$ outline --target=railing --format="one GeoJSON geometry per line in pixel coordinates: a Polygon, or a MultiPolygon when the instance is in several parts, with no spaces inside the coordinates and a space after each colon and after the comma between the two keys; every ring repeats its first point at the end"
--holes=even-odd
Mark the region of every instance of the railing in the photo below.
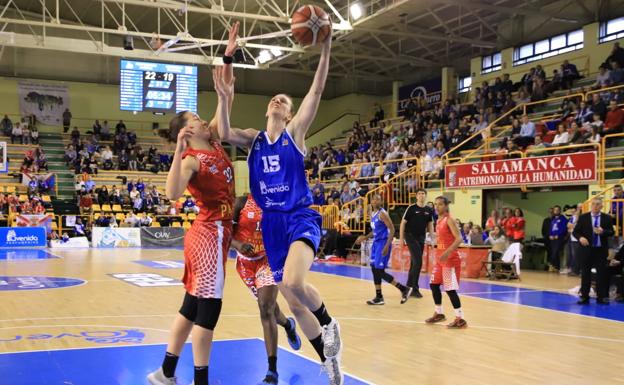
{"type": "Polygon", "coordinates": [[[605,136],[601,139],[600,153],[599,158],[601,175],[600,182],[601,186],[604,186],[607,172],[618,171],[624,170],[624,155],[615,155],[607,156],[606,153],[607,147],[607,143],[611,140],[615,138],[620,138],[624,137],[624,133],[618,133],[614,134],[609,134],[605,136]],[[619,160],[623,161],[620,166],[614,167],[607,167],[607,160],[619,160]]]}
{"type": "MultiPolygon", "coordinates": [[[[518,113],[521,108],[524,115],[526,112],[526,108],[529,107],[541,104],[550,104],[550,103],[566,99],[575,98],[585,98],[585,94],[581,93],[577,93],[569,95],[516,105],[510,110],[500,116],[483,129],[478,131],[450,150],[442,157],[447,165],[448,164],[449,156],[452,154],[460,151],[462,147],[480,137],[485,133],[486,138],[490,138],[490,135],[497,126],[498,123],[518,113]]],[[[488,151],[490,150],[489,145],[494,140],[488,140],[486,139],[482,145],[472,150],[467,156],[470,156],[482,150],[488,151]]],[[[501,127],[503,129],[494,138],[500,138],[503,134],[507,133],[511,126],[501,127]]],[[[543,120],[544,116],[536,119],[537,120],[543,120]]],[[[460,162],[463,160],[460,157],[460,162]]]]}

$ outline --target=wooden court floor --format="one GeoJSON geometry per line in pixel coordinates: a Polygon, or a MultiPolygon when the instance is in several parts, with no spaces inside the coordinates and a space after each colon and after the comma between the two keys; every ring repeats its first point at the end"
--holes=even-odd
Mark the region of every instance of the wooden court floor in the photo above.
{"type": "MultiPolygon", "coordinates": [[[[310,280],[321,292],[331,313],[341,321],[344,343],[343,366],[345,371],[373,384],[386,385],[429,384],[433,385],[534,384],[598,385],[624,384],[624,322],[475,297],[462,296],[463,308],[470,327],[464,330],[448,330],[440,325],[425,325],[423,320],[432,314],[433,308],[429,290],[422,290],[425,298],[412,300],[400,306],[398,290],[384,284],[386,306],[370,307],[364,303],[374,295],[372,281],[311,272],[310,280]]],[[[183,291],[181,286],[143,287],[115,278],[113,274],[150,273],[180,279],[182,272],[181,268],[158,269],[135,262],[182,260],[182,251],[175,249],[78,249],[52,252],[59,258],[28,260],[0,260],[0,276],[38,276],[78,278],[86,281],[83,285],[45,290],[0,291],[0,353],[39,350],[52,350],[95,346],[93,342],[71,336],[81,330],[114,330],[139,329],[146,335],[141,344],[165,343],[171,321],[181,302],[183,291]],[[32,338],[41,334],[63,336],[58,338],[32,338]]],[[[214,339],[260,338],[262,334],[255,301],[238,277],[231,259],[228,263],[224,306],[214,339]]],[[[578,284],[576,279],[539,273],[525,273],[521,283],[502,283],[511,290],[518,286],[541,290],[564,291],[578,284]]],[[[305,340],[301,354],[317,359],[310,346],[305,340]]],[[[452,308],[446,296],[444,302],[447,318],[453,318],[452,308]]],[[[610,305],[619,311],[624,312],[624,305],[610,305]]],[[[285,313],[289,314],[284,301],[279,299],[285,313]]],[[[288,345],[280,333],[282,348],[288,345]]],[[[4,378],[0,378],[0,384],[11,384],[4,378]]],[[[261,356],[248,359],[266,360],[261,356]]]]}

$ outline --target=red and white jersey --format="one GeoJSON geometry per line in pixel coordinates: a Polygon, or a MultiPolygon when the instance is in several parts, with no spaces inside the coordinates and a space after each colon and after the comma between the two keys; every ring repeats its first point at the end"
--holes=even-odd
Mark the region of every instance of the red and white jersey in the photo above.
{"type": "Polygon", "coordinates": [[[189,148],[184,152],[183,157],[192,156],[196,158],[199,162],[199,170],[190,180],[187,188],[195,200],[197,205],[201,209],[197,218],[200,222],[219,221],[231,221],[233,214],[233,208],[235,185],[233,167],[229,158],[220,144],[216,142],[212,142],[213,150],[197,150],[189,148]]]}
{"type": "Polygon", "coordinates": [[[254,246],[254,251],[253,255],[246,255],[247,258],[253,258],[265,255],[265,251],[262,236],[261,224],[262,214],[262,210],[256,203],[250,193],[247,199],[246,203],[241,211],[238,219],[238,223],[233,238],[244,243],[248,243],[254,246]]]}
{"type": "MultiPolygon", "coordinates": [[[[455,221],[448,215],[439,217],[436,224],[437,244],[437,248],[443,251],[450,247],[455,241],[455,237],[449,228],[449,224],[448,221],[455,221]]],[[[459,254],[456,249],[449,257],[449,261],[453,259],[459,259],[459,254]]]]}

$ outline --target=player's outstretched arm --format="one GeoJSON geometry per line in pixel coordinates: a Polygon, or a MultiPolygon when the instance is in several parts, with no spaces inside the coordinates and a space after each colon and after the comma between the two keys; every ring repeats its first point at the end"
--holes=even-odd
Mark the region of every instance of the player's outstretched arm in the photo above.
{"type": "MultiPolygon", "coordinates": [[[[217,124],[217,128],[220,139],[236,146],[247,148],[251,147],[253,141],[259,132],[254,129],[242,129],[230,127],[229,116],[231,109],[231,102],[233,98],[234,90],[234,84],[235,78],[231,76],[231,82],[227,81],[227,77],[228,68],[216,67],[213,71],[213,81],[215,85],[215,88],[220,87],[226,95],[226,99],[219,98],[219,103],[223,103],[228,106],[227,110],[228,118],[227,126],[219,124],[217,124]]],[[[218,104],[216,118],[218,119],[221,112],[221,108],[218,104]]],[[[219,94],[218,89],[216,94],[219,94]]]]}
{"type": "Polygon", "coordinates": [[[331,48],[331,33],[326,39],[322,46],[321,56],[313,82],[308,93],[305,97],[297,113],[291,121],[287,128],[294,139],[299,148],[305,149],[305,137],[316,115],[321,98],[326,82],[328,74],[331,48]]]}
{"type": "Polygon", "coordinates": [[[168,199],[172,200],[176,200],[181,197],[194,173],[199,170],[199,165],[197,159],[191,156],[182,159],[182,156],[188,146],[187,140],[194,134],[184,126],[179,132],[176,143],[176,148],[171,166],[167,175],[166,186],[166,194],[168,199]]]}
{"type": "MultiPolygon", "coordinates": [[[[228,57],[232,57],[236,51],[237,47],[237,43],[239,26],[239,22],[235,22],[232,26],[229,31],[229,35],[228,42],[224,55],[228,57]]],[[[224,67],[223,76],[226,84],[234,86],[235,79],[233,75],[233,63],[224,63],[224,67]]],[[[218,108],[214,115],[209,124],[209,128],[213,131],[217,130],[217,120],[218,108]]],[[[233,91],[231,96],[228,101],[228,108],[231,116],[231,112],[234,96],[233,91]]]]}

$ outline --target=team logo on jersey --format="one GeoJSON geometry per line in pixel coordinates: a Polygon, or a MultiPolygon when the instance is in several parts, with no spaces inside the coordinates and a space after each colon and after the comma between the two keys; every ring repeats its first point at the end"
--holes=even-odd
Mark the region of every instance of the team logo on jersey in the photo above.
{"type": "Polygon", "coordinates": [[[282,144],[283,146],[287,146],[289,144],[287,139],[285,139],[287,138],[283,139],[282,144]]]}
{"type": "Polygon", "coordinates": [[[258,142],[256,142],[255,146],[255,150],[258,151],[260,150],[260,143],[258,142]]]}
{"type": "Polygon", "coordinates": [[[248,219],[253,219],[255,216],[255,212],[248,212],[247,215],[248,219]]]}
{"type": "Polygon", "coordinates": [[[218,173],[218,169],[217,169],[216,165],[211,165],[213,166],[210,166],[209,170],[212,174],[216,174],[218,173]]]}
{"type": "Polygon", "coordinates": [[[283,192],[289,192],[290,190],[289,186],[285,184],[267,185],[264,181],[260,181],[259,183],[261,191],[261,194],[264,195],[283,192]]]}

